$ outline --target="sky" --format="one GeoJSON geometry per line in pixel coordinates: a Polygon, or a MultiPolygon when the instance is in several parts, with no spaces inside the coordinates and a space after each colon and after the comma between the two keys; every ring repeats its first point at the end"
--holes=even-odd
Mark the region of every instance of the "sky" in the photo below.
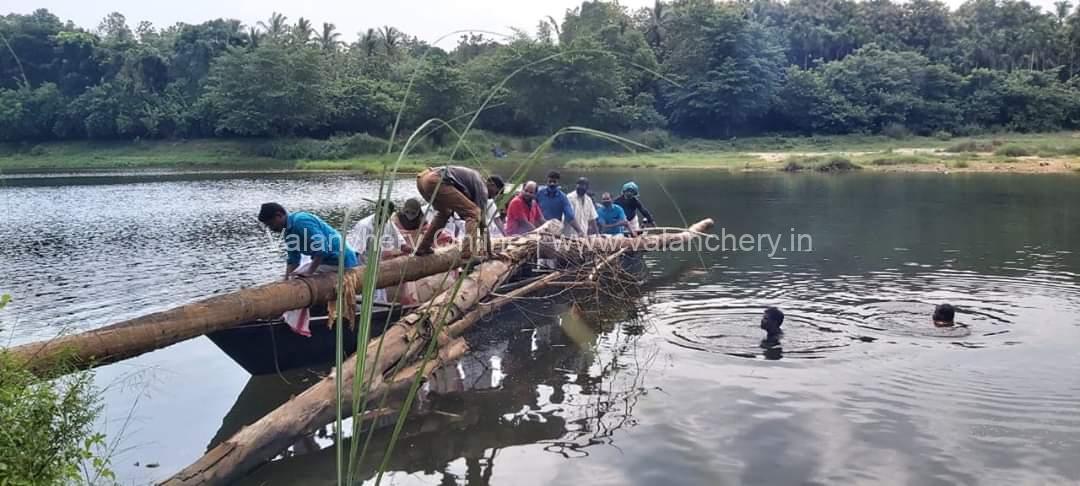
{"type": "MultiPolygon", "coordinates": [[[[158,27],[170,26],[176,22],[197,23],[220,17],[238,19],[250,26],[267,18],[275,11],[285,14],[291,24],[299,17],[309,18],[318,30],[324,21],[334,23],[342,34],[342,39],[349,42],[355,41],[358,33],[368,28],[388,25],[431,42],[452,31],[466,29],[478,29],[510,34],[510,27],[517,27],[533,33],[539,20],[549,15],[561,21],[566,10],[580,5],[581,0],[373,0],[351,1],[243,0],[195,0],[173,1],[130,0],[5,0],[0,6],[0,13],[16,12],[25,14],[39,8],[46,8],[64,20],[71,20],[81,27],[95,29],[102,18],[114,11],[124,14],[132,30],[141,20],[148,20],[158,27]]],[[[623,0],[619,3],[633,9],[652,4],[653,0],[623,0]]],[[[438,45],[452,48],[457,38],[456,34],[438,45]]]]}

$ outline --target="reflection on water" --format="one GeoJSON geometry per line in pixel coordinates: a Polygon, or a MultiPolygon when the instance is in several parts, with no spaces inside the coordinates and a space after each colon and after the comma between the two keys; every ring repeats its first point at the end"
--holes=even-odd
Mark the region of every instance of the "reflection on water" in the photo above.
{"type": "MultiPolygon", "coordinates": [[[[633,407],[648,392],[643,379],[657,352],[640,348],[637,337],[616,332],[610,324],[611,309],[602,315],[548,300],[525,309],[505,312],[484,321],[467,338],[471,352],[459,362],[440,369],[422,392],[419,406],[402,433],[389,464],[395,481],[406,476],[426,476],[441,484],[489,484],[500,450],[530,444],[563,458],[587,457],[594,446],[613,445],[615,432],[634,426],[633,407]],[[466,463],[463,473],[451,465],[461,458],[466,463]],[[600,347],[611,353],[606,362],[597,354],[600,347]]],[[[334,435],[329,427],[297,444],[244,480],[243,484],[334,484],[336,480],[334,435]]],[[[269,403],[283,403],[290,390],[277,376],[251,378],[216,436],[223,437],[246,425],[235,416],[257,417],[269,403]],[[268,399],[268,393],[277,393],[277,399],[268,399]]],[[[382,462],[392,427],[376,429],[369,455],[365,457],[358,476],[366,479],[375,475],[375,467],[382,462]]],[[[342,447],[349,449],[352,437],[342,447]]]]}
{"type": "MultiPolygon", "coordinates": [[[[612,318],[536,298],[492,320],[467,337],[475,352],[433,379],[390,462],[394,484],[901,484],[1077,484],[1080,475],[1080,353],[1080,266],[1079,185],[1070,177],[863,174],[830,177],[671,171],[637,173],[645,200],[663,225],[682,223],[657,184],[661,182],[690,221],[712,216],[727,234],[802,233],[813,235],[813,252],[671,254],[646,257],[648,281],[637,303],[612,318]],[[780,346],[762,346],[761,312],[774,305],[786,313],[780,346]],[[933,328],[932,307],[947,302],[958,308],[956,329],[933,328]]],[[[278,278],[281,256],[253,218],[254,208],[267,199],[321,214],[336,222],[375,190],[372,183],[356,176],[283,174],[175,175],[67,179],[22,177],[0,180],[0,255],[11,269],[4,282],[16,301],[0,315],[0,328],[16,342],[53,335],[63,328],[89,328],[214,293],[278,278]]],[[[114,386],[105,397],[109,424],[124,423],[134,404],[135,416],[114,468],[125,482],[142,484],[165,478],[204,453],[208,444],[220,440],[301,390],[325,369],[293,375],[251,378],[203,338],[99,370],[104,385],[135,371],[149,376],[149,394],[114,386]],[[155,470],[132,464],[161,463],[155,470]]],[[[327,484],[335,480],[333,429],[324,428],[255,472],[247,484],[327,484]]],[[[597,191],[618,187],[625,175],[603,172],[589,174],[597,191]]],[[[377,429],[370,464],[380,460],[387,434],[377,429]]]]}

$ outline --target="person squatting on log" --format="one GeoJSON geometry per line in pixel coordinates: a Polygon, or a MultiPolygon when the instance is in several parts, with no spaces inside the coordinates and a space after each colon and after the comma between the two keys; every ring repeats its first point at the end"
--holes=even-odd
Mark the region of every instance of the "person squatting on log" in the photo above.
{"type": "Polygon", "coordinates": [[[524,184],[522,191],[511,200],[507,207],[505,234],[509,236],[523,234],[533,230],[541,225],[544,221],[539,205],[535,200],[537,185],[535,181],[529,181],[524,184]]]}
{"type": "MultiPolygon", "coordinates": [[[[458,166],[445,166],[423,170],[417,177],[417,188],[422,197],[430,203],[437,213],[431,224],[424,233],[423,237],[416,249],[415,255],[424,255],[432,253],[436,233],[444,227],[454,213],[466,221],[466,233],[461,254],[462,259],[471,258],[476,242],[478,232],[487,241],[486,219],[482,214],[489,198],[497,196],[502,190],[505,182],[498,176],[492,176],[485,179],[479,172],[469,168],[458,166]]],[[[490,252],[490,245],[486,245],[485,251],[490,252]]]]}
{"type": "MultiPolygon", "coordinates": [[[[336,272],[339,260],[339,250],[343,245],[339,232],[317,216],[307,212],[288,213],[283,206],[275,202],[269,202],[262,205],[257,219],[274,232],[282,232],[287,254],[286,279],[295,276],[309,276],[317,273],[336,272]],[[301,254],[311,257],[311,262],[300,268],[301,254]]],[[[344,268],[349,269],[359,265],[356,253],[348,244],[344,244],[344,268]]]]}
{"type": "MultiPolygon", "coordinates": [[[[341,237],[340,233],[316,215],[305,212],[288,213],[284,207],[274,201],[261,205],[258,219],[272,231],[283,233],[287,256],[285,279],[296,277],[306,277],[321,273],[337,272],[340,257],[345,270],[357,267],[359,263],[357,253],[341,237]],[[301,255],[311,257],[310,261],[301,265],[301,255]]],[[[345,285],[342,290],[343,300],[342,318],[351,324],[355,321],[356,287],[352,280],[345,278],[345,285]]],[[[283,317],[293,330],[302,335],[309,335],[307,308],[285,313],[283,317]]],[[[332,299],[328,304],[328,322],[332,325],[336,317],[336,303],[332,299]]]]}

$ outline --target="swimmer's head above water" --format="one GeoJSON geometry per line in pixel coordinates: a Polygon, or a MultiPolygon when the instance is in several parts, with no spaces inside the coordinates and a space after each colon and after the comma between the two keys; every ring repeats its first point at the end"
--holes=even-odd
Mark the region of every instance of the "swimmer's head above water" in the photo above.
{"type": "Polygon", "coordinates": [[[936,306],[932,318],[933,322],[936,327],[954,327],[955,309],[953,305],[947,303],[936,306]]]}
{"type": "Polygon", "coordinates": [[[782,335],[781,326],[784,320],[784,313],[775,307],[768,307],[764,312],[761,322],[761,328],[766,331],[769,338],[774,338],[782,335]]]}

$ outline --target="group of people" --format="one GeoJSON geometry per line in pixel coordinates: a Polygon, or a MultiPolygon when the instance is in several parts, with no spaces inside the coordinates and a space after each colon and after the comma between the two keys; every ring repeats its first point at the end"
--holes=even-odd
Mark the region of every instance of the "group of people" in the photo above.
{"type": "Polygon", "coordinates": [[[557,171],[550,171],[547,176],[547,184],[542,190],[534,180],[526,182],[519,193],[512,198],[506,208],[504,234],[509,235],[521,234],[532,230],[549,220],[562,220],[565,234],[583,236],[600,234],[617,236],[639,233],[643,227],[654,224],[653,216],[640,200],[638,185],[631,181],[624,184],[620,195],[614,200],[609,192],[602,192],[598,206],[590,193],[590,182],[585,176],[578,179],[574,191],[569,194],[563,192],[560,186],[561,174],[557,171]]]}
{"type": "MultiPolygon", "coordinates": [[[[417,175],[416,186],[422,199],[410,198],[399,209],[390,201],[378,201],[375,213],[358,222],[344,242],[338,231],[317,216],[307,212],[288,212],[281,204],[270,202],[262,205],[257,219],[271,230],[283,234],[287,255],[285,278],[309,276],[319,273],[336,271],[340,261],[346,269],[364,264],[368,247],[377,228],[382,225],[382,236],[378,244],[382,259],[409,254],[422,255],[433,253],[434,247],[462,241],[462,259],[470,259],[478,245],[483,243],[485,253],[491,254],[490,237],[527,233],[553,218],[562,221],[566,233],[572,235],[632,235],[654,222],[652,215],[640,200],[638,185],[627,181],[617,199],[606,192],[601,195],[601,205],[595,204],[589,190],[589,180],[582,177],[569,195],[561,190],[559,171],[549,172],[546,187],[540,189],[534,180],[526,182],[502,212],[497,209],[495,202],[507,184],[497,175],[485,176],[473,169],[460,166],[431,167],[417,175]]],[[[387,300],[384,293],[376,300],[387,300]]]]}

